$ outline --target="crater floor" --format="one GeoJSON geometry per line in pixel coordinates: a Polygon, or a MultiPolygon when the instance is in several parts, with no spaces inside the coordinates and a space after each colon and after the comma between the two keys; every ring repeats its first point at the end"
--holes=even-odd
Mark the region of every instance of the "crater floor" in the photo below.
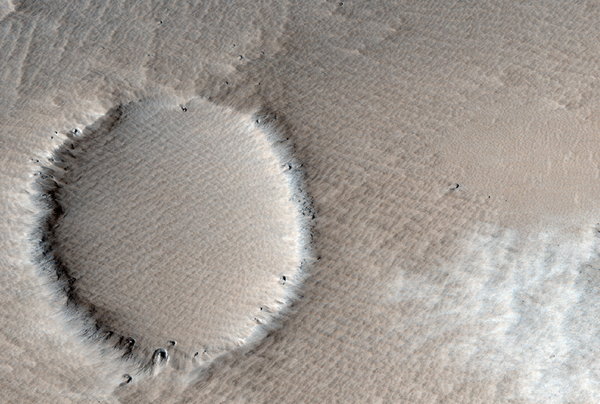
{"type": "Polygon", "coordinates": [[[273,137],[252,115],[235,112],[202,99],[194,99],[184,105],[172,99],[140,100],[117,108],[80,133],[76,132],[55,157],[59,187],[54,194],[61,212],[49,237],[55,257],[73,279],[72,293],[79,302],[92,307],[93,316],[105,331],[113,332],[138,352],[146,355],[161,347],[169,350],[179,361],[204,362],[246,342],[284,306],[298,275],[302,259],[300,213],[295,200],[290,167],[275,150],[273,137]]]}

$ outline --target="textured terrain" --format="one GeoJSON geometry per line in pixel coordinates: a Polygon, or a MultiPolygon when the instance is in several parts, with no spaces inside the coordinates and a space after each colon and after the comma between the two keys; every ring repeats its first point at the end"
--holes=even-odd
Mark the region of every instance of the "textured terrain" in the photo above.
{"type": "MultiPolygon", "coordinates": [[[[1,202],[0,341],[4,354],[0,366],[0,380],[5,402],[238,402],[242,403],[429,402],[594,403],[600,393],[599,347],[600,213],[595,203],[598,188],[600,53],[600,2],[491,2],[378,1],[250,2],[13,2],[0,3],[0,108],[1,202]],[[184,130],[163,136],[153,127],[178,124],[167,116],[144,112],[150,138],[185,143],[201,136],[202,125],[179,107],[193,98],[246,118],[262,110],[277,118],[277,132],[294,146],[288,151],[298,163],[315,212],[312,243],[316,255],[294,300],[269,332],[247,349],[233,350],[185,375],[174,367],[154,375],[141,372],[138,363],[110,345],[86,335],[87,318],[67,303],[64,287],[38,260],[36,232],[47,213],[36,202],[36,176],[50,166],[54,151],[69,141],[73,129],[90,126],[114,107],[161,94],[181,117],[184,130]],[[123,386],[123,374],[141,375],[123,386]]],[[[96,224],[111,247],[110,267],[126,263],[145,248],[126,236],[114,210],[100,211],[92,190],[112,185],[109,174],[131,185],[132,197],[124,201],[128,221],[151,235],[153,222],[135,203],[146,195],[133,184],[158,185],[175,194],[192,192],[193,198],[164,194],[178,220],[155,230],[174,232],[184,219],[193,223],[204,180],[198,178],[189,189],[181,176],[197,164],[173,157],[172,143],[158,160],[166,166],[127,177],[122,169],[132,169],[124,151],[102,157],[90,153],[88,164],[101,166],[87,195],[73,187],[73,210],[92,214],[63,227],[60,239],[73,241],[70,266],[91,261],[101,253],[83,241],[79,228],[96,224]],[[130,241],[138,246],[130,255],[117,248],[130,241]]],[[[210,214],[219,229],[250,228],[264,217],[237,218],[215,208],[210,214]]],[[[143,346],[144,338],[171,339],[167,311],[136,338],[143,346]]],[[[234,149],[235,162],[217,158],[226,183],[250,184],[224,167],[244,163],[238,158],[261,147],[234,149]]],[[[228,301],[215,302],[215,296],[181,295],[195,307],[232,304],[243,292],[234,288],[228,301]]],[[[146,159],[156,150],[134,129],[121,132],[137,146],[131,150],[146,159]]],[[[226,316],[197,318],[230,326],[225,339],[247,334],[236,318],[226,316]]],[[[291,257],[279,248],[272,257],[258,241],[250,255],[258,261],[291,257]]],[[[186,255],[167,279],[184,284],[185,261],[201,261],[200,255],[186,255]]],[[[273,195],[258,193],[247,209],[276,208],[273,195]]],[[[110,321],[124,329],[146,320],[115,314],[110,321]]],[[[266,265],[263,272],[280,292],[282,271],[266,265]]],[[[227,134],[210,134],[216,148],[239,144],[227,134]]],[[[211,240],[210,230],[185,241],[184,250],[211,240]]],[[[156,276],[140,274],[140,299],[156,276]]],[[[239,260],[248,246],[241,244],[225,258],[239,260]]],[[[98,284],[81,280],[81,289],[96,292],[98,284]]],[[[141,263],[159,253],[152,251],[134,260],[141,263]]],[[[183,240],[163,240],[155,245],[179,245],[183,240]]],[[[120,296],[102,292],[106,301],[117,301],[120,296]]],[[[177,329],[191,331],[201,323],[177,329]]]]}

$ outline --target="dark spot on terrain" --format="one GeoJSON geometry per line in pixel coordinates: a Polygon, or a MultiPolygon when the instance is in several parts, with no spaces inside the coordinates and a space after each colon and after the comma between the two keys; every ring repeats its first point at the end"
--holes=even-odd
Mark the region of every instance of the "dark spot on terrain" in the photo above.
{"type": "Polygon", "coordinates": [[[152,361],[154,364],[158,364],[163,362],[167,360],[168,358],[168,354],[166,350],[162,348],[160,348],[155,350],[152,357],[152,361]]]}
{"type": "Polygon", "coordinates": [[[130,383],[132,381],[132,377],[128,374],[124,374],[123,377],[124,381],[121,384],[121,386],[130,383]]]}

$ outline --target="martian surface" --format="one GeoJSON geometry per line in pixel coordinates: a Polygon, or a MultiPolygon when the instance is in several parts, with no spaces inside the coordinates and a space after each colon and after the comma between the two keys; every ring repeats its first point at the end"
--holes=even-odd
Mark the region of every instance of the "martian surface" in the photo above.
{"type": "Polygon", "coordinates": [[[36,1],[0,0],[0,349],[0,403],[596,403],[600,394],[600,28],[599,1],[302,1],[36,1]]]}

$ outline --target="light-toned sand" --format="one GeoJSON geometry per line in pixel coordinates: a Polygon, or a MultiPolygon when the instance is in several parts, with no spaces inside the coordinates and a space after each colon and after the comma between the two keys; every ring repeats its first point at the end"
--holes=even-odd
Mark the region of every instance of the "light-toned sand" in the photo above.
{"type": "Polygon", "coordinates": [[[596,201],[600,193],[600,164],[597,158],[600,129],[600,120],[595,115],[595,110],[573,110],[547,100],[524,100],[516,95],[507,95],[489,103],[480,102],[480,110],[465,118],[464,122],[446,130],[442,141],[437,144],[444,168],[457,182],[459,189],[488,200],[484,202],[497,207],[501,223],[525,232],[529,229],[534,231],[547,230],[548,223],[553,223],[567,229],[577,230],[594,223],[594,218],[600,217],[600,209],[596,201]]]}
{"type": "Polygon", "coordinates": [[[325,402],[420,403],[444,402],[595,403],[600,393],[599,349],[600,213],[594,199],[598,193],[600,38],[600,5],[594,2],[326,2],[85,2],[0,2],[0,144],[2,189],[0,298],[1,402],[321,403],[325,402]]]}

